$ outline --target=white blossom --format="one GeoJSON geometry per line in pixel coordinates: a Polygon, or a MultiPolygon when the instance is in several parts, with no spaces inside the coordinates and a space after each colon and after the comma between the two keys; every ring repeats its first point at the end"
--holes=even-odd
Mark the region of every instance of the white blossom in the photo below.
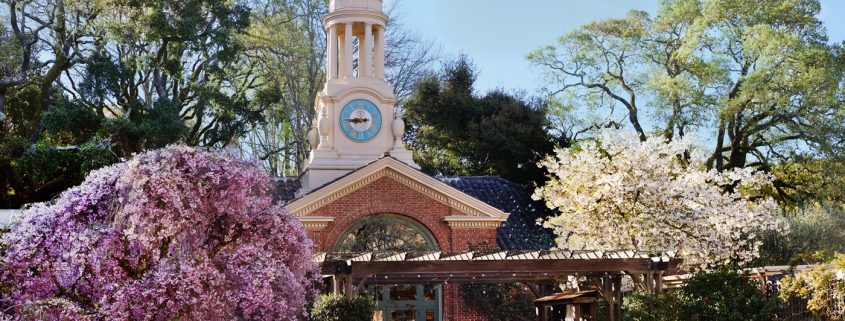
{"type": "Polygon", "coordinates": [[[676,140],[669,142],[655,137],[641,143],[635,136],[608,131],[603,133],[595,140],[583,142],[575,148],[557,149],[555,157],[547,157],[539,164],[548,169],[551,179],[534,193],[534,199],[543,199],[548,207],[558,210],[559,214],[541,222],[545,227],[553,229],[558,236],[557,243],[559,248],[601,250],[630,250],[664,252],[673,251],[683,258],[685,265],[703,267],[732,262],[745,264],[758,257],[761,241],[755,236],[765,229],[786,232],[785,225],[773,215],[778,211],[778,204],[763,192],[773,182],[771,175],[749,168],[732,169],[721,172],[706,169],[702,155],[689,140],[676,140]]]}

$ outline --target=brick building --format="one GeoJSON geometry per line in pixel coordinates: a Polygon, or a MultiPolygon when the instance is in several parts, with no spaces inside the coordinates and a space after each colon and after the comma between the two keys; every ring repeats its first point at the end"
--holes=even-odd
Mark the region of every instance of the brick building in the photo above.
{"type": "MultiPolygon", "coordinates": [[[[552,239],[550,233],[536,225],[536,219],[546,211],[542,205],[530,200],[530,190],[497,177],[433,177],[421,172],[402,142],[405,124],[394,113],[395,100],[392,87],[384,80],[384,47],[387,18],[383,12],[381,0],[333,0],[330,5],[330,12],[323,21],[327,36],[327,82],[314,103],[318,118],[309,134],[312,151],[301,177],[278,179],[278,201],[285,203],[290,212],[303,223],[315,245],[315,252],[330,253],[348,251],[385,251],[411,249],[430,251],[459,252],[477,248],[530,249],[548,246],[552,239]],[[354,61],[353,38],[357,38],[359,51],[357,67],[354,61]]],[[[373,290],[379,294],[379,317],[383,320],[487,320],[462,302],[459,286],[445,281],[435,284],[413,285],[391,284],[375,285],[373,290]]]]}

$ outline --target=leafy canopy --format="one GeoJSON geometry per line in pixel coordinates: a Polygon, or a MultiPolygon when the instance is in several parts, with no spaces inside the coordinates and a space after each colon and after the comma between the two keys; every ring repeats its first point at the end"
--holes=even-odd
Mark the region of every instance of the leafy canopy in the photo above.
{"type": "Polygon", "coordinates": [[[818,19],[821,7],[818,0],[664,0],[656,16],[634,10],[625,17],[594,21],[564,35],[555,43],[530,53],[528,59],[543,70],[549,85],[549,93],[565,107],[561,113],[581,114],[568,117],[562,131],[572,137],[602,127],[628,127],[642,140],[659,136],[669,139],[680,139],[691,133],[697,133],[707,145],[707,167],[721,171],[750,166],[776,175],[775,186],[778,195],[787,203],[803,202],[813,197],[824,197],[824,189],[815,189],[811,180],[795,180],[775,168],[786,165],[807,174],[812,173],[815,161],[833,160],[841,163],[845,138],[844,69],[841,44],[829,44],[823,25],[818,19]]]}
{"type": "Polygon", "coordinates": [[[406,119],[411,128],[406,138],[414,154],[415,160],[426,172],[438,175],[497,175],[514,182],[526,184],[543,181],[543,173],[535,164],[546,154],[552,151],[554,144],[548,131],[547,108],[543,102],[530,99],[498,90],[480,96],[475,94],[473,88],[477,72],[465,56],[445,67],[440,77],[431,77],[420,82],[415,92],[404,104],[406,119]]]}

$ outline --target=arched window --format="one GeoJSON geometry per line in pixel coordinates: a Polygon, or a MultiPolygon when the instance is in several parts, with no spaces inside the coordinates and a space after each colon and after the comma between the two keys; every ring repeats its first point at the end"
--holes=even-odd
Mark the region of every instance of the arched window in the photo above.
{"type": "Polygon", "coordinates": [[[423,225],[417,222],[399,215],[391,214],[379,214],[360,219],[343,233],[335,247],[335,252],[351,252],[355,253],[372,252],[412,252],[435,251],[439,249],[434,238],[423,225]]]}
{"type": "MultiPolygon", "coordinates": [[[[436,240],[424,226],[414,220],[395,214],[379,214],[363,218],[355,222],[341,235],[335,247],[336,252],[362,253],[369,252],[422,252],[439,250],[436,240]]],[[[415,320],[436,321],[440,320],[442,291],[440,284],[422,284],[418,285],[402,284],[395,284],[381,285],[377,284],[368,288],[374,296],[377,304],[377,310],[374,316],[374,320],[381,321],[396,321],[415,320]]]]}

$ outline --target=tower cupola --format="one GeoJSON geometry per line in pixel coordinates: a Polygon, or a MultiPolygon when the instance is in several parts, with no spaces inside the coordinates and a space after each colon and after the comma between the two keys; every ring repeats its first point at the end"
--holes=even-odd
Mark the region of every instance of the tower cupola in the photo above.
{"type": "Polygon", "coordinates": [[[329,14],[322,20],[327,36],[326,83],[322,91],[318,93],[314,108],[318,116],[308,136],[311,147],[311,153],[305,167],[300,194],[307,193],[337,178],[387,155],[395,158],[415,168],[420,168],[413,162],[412,155],[404,146],[402,139],[406,125],[396,113],[396,99],[391,85],[385,81],[385,46],[388,17],[384,14],[382,0],[331,0],[329,14]]]}
{"type": "Polygon", "coordinates": [[[350,79],[355,78],[384,80],[384,59],[385,33],[388,17],[383,13],[381,0],[333,0],[330,4],[330,12],[324,19],[324,25],[327,29],[328,39],[327,51],[328,79],[350,79]],[[353,42],[356,38],[358,43],[357,69],[354,65],[355,52],[353,52],[353,42]]]}

